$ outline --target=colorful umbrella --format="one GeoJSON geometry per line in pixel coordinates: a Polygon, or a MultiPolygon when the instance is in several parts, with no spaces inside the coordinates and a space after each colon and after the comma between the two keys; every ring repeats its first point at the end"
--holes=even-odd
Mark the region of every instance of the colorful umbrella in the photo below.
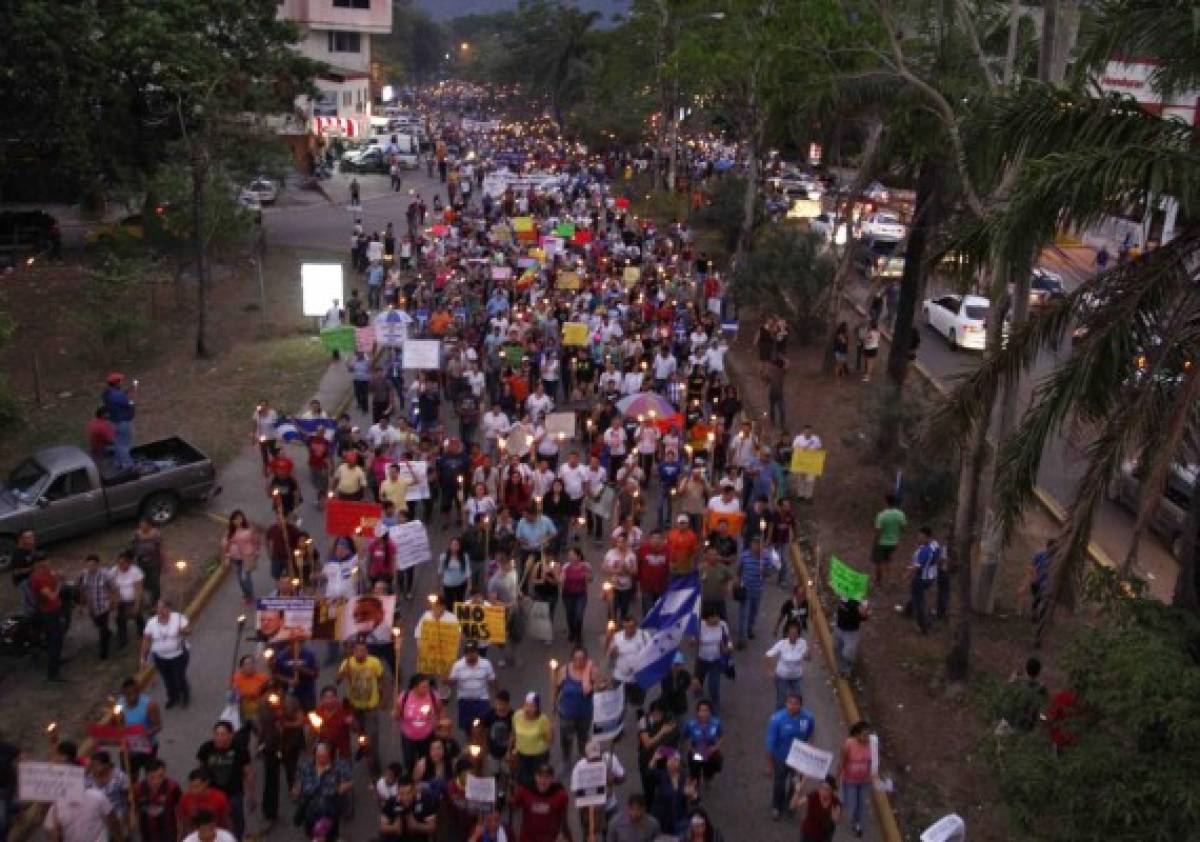
{"type": "Polygon", "coordinates": [[[617,407],[625,417],[643,416],[648,418],[652,415],[657,418],[664,418],[675,414],[676,410],[664,397],[654,392],[647,392],[643,391],[623,398],[617,403],[617,407]]]}

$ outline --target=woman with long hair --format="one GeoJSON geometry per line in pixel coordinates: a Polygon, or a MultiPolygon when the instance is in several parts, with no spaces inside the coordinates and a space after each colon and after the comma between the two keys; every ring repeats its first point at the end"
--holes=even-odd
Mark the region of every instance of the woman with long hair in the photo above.
{"type": "Polygon", "coordinates": [[[226,533],[221,542],[221,554],[224,565],[232,565],[246,605],[251,606],[254,600],[253,574],[256,569],[262,545],[262,538],[259,532],[248,520],[242,509],[236,509],[229,515],[226,533]]]}

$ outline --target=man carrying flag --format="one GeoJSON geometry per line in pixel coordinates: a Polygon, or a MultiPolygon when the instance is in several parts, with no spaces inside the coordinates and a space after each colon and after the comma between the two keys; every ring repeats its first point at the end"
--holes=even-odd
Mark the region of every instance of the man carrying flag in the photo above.
{"type": "Polygon", "coordinates": [[[698,574],[693,572],[673,579],[665,593],[654,605],[641,623],[641,628],[649,633],[649,639],[629,664],[638,684],[644,691],[661,682],[670,670],[672,662],[685,636],[697,634],[700,599],[700,584],[698,574]]]}

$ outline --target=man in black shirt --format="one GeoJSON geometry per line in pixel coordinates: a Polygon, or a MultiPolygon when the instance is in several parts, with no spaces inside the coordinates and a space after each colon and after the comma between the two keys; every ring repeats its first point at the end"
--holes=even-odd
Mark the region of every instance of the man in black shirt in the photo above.
{"type": "Polygon", "coordinates": [[[430,842],[436,830],[436,815],[438,807],[425,793],[419,792],[410,776],[406,775],[399,778],[397,782],[396,796],[387,800],[382,807],[380,819],[380,842],[430,842]]]}
{"type": "Polygon", "coordinates": [[[856,656],[861,624],[869,615],[867,604],[853,599],[840,598],[837,605],[834,635],[834,645],[839,675],[844,678],[849,677],[856,656]]]}
{"type": "Polygon", "coordinates": [[[197,752],[196,757],[202,768],[206,769],[211,777],[211,785],[225,794],[229,802],[234,834],[240,839],[245,834],[245,817],[247,808],[252,810],[254,805],[254,792],[253,769],[250,756],[243,742],[234,740],[234,730],[230,722],[221,719],[214,727],[212,739],[202,744],[197,752]]]}
{"type": "Polygon", "coordinates": [[[509,754],[513,730],[513,711],[509,692],[505,689],[501,689],[496,692],[492,708],[484,715],[482,723],[487,735],[488,754],[499,763],[502,763],[509,754]]]}

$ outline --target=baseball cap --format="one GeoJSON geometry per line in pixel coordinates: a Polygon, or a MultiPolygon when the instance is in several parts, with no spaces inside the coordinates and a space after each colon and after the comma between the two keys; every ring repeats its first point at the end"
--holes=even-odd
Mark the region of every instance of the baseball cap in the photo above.
{"type": "Polygon", "coordinates": [[[679,514],[676,519],[676,523],[685,524],[690,522],[689,517],[685,514],[679,514]]]}
{"type": "Polygon", "coordinates": [[[107,384],[116,386],[123,381],[124,375],[118,372],[112,372],[107,375],[106,380],[107,384]]]}

